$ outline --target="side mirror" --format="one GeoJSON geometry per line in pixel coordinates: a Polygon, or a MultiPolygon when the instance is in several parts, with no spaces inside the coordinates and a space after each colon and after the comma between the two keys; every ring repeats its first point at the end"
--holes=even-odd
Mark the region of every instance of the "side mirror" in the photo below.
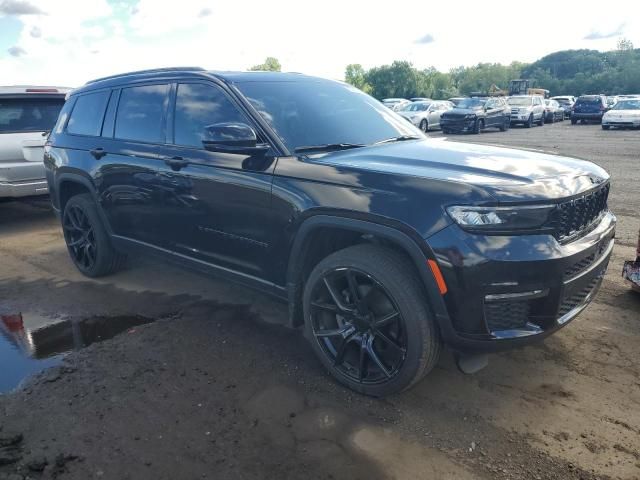
{"type": "Polygon", "coordinates": [[[225,122],[206,126],[204,137],[202,141],[204,147],[207,151],[246,154],[264,153],[270,148],[266,145],[258,145],[256,132],[248,124],[240,123],[225,122]]]}

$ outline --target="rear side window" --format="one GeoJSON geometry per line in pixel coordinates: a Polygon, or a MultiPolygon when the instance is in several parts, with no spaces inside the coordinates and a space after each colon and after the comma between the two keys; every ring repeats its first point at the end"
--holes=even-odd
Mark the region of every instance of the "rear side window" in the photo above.
{"type": "Polygon", "coordinates": [[[109,95],[109,91],[100,91],[78,97],[71,113],[67,127],[67,132],[71,134],[94,136],[99,136],[100,134],[104,112],[109,95]]]}
{"type": "Polygon", "coordinates": [[[149,85],[122,89],[116,117],[115,138],[153,143],[164,143],[165,137],[163,126],[164,115],[168,101],[168,85],[149,85]]]}
{"type": "Polygon", "coordinates": [[[227,97],[221,89],[213,85],[197,84],[179,84],[176,99],[174,132],[176,144],[201,148],[206,126],[222,122],[247,123],[246,118],[227,97]]]}
{"type": "Polygon", "coordinates": [[[64,103],[64,98],[51,99],[19,98],[4,99],[0,98],[0,133],[29,132],[47,131],[53,129],[60,111],[64,103]]]}

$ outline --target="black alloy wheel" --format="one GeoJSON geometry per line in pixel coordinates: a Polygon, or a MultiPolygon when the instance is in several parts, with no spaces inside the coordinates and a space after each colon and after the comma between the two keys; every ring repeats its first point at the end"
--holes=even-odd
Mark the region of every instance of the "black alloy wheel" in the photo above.
{"type": "Polygon", "coordinates": [[[104,226],[93,197],[87,193],[82,193],[70,198],[64,206],[62,216],[62,229],[69,254],[79,271],[88,277],[97,277],[106,275],[122,268],[126,262],[126,256],[113,248],[108,234],[104,226]]]}
{"type": "Polygon", "coordinates": [[[396,376],[401,368],[407,354],[407,334],[402,315],[383,286],[367,274],[354,268],[341,267],[326,272],[312,294],[311,308],[312,312],[311,321],[313,335],[324,352],[341,374],[359,383],[368,384],[384,383],[396,376]]]}
{"type": "Polygon", "coordinates": [[[70,255],[76,264],[86,270],[90,270],[95,266],[97,259],[97,250],[96,239],[94,229],[82,208],[78,205],[71,205],[65,208],[62,224],[64,235],[70,255]]]}
{"type": "Polygon", "coordinates": [[[352,389],[364,394],[378,397],[396,393],[412,386],[434,367],[440,354],[441,342],[436,323],[426,303],[425,293],[414,267],[407,257],[391,249],[371,244],[360,244],[332,253],[318,264],[309,275],[304,287],[303,302],[306,335],[320,361],[337,380],[352,389]]]}

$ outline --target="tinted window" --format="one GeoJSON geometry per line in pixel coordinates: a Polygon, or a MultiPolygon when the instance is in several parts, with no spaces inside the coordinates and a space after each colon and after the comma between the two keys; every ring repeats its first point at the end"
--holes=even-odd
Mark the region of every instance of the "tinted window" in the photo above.
{"type": "Polygon", "coordinates": [[[598,105],[602,103],[602,101],[600,97],[582,97],[578,98],[577,103],[582,104],[598,105]]]}
{"type": "Polygon", "coordinates": [[[100,135],[101,126],[104,112],[109,95],[109,91],[103,91],[79,96],[72,111],[67,127],[67,132],[74,134],[96,136],[100,135]]]}
{"type": "Polygon", "coordinates": [[[115,137],[125,139],[156,143],[165,142],[165,137],[162,126],[168,98],[168,85],[148,85],[144,86],[127,88],[122,90],[116,117],[115,137]]]}
{"type": "Polygon", "coordinates": [[[470,109],[479,108],[483,107],[485,103],[485,99],[477,98],[465,98],[458,101],[457,107],[463,109],[470,109]]]}
{"type": "Polygon", "coordinates": [[[256,109],[273,128],[290,150],[299,147],[338,143],[369,144],[403,135],[422,136],[421,132],[404,119],[386,108],[376,100],[355,88],[339,82],[301,80],[303,81],[267,81],[241,82],[236,85],[246,96],[256,109]]]}
{"type": "Polygon", "coordinates": [[[201,147],[206,126],[222,122],[247,123],[245,116],[238,111],[221,89],[212,85],[196,84],[179,84],[176,101],[174,131],[176,144],[201,147]]]}
{"type": "Polygon", "coordinates": [[[0,133],[39,131],[51,130],[54,126],[59,113],[64,103],[64,98],[52,99],[42,99],[14,98],[12,99],[0,99],[0,133]]]}

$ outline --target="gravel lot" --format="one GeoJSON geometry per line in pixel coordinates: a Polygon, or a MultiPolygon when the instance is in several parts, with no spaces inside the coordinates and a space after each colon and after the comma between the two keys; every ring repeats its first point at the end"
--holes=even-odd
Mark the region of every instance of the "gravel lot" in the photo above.
{"type": "MultiPolygon", "coordinates": [[[[334,383],[321,368],[299,332],[285,329],[286,307],[258,293],[175,267],[135,258],[127,270],[102,280],[89,280],[81,276],[69,261],[57,220],[43,201],[0,203],[0,314],[22,314],[25,326],[33,328],[60,322],[54,344],[80,345],[122,330],[121,335],[48,360],[56,365],[32,377],[15,390],[0,396],[0,478],[129,479],[263,478],[542,479],[640,478],[640,296],[631,292],[619,277],[624,259],[632,259],[640,221],[640,131],[602,131],[599,126],[571,126],[566,122],[542,127],[452,137],[456,140],[497,144],[550,151],[595,161],[610,171],[614,183],[609,205],[619,218],[618,242],[601,291],[594,303],[570,325],[539,345],[490,357],[490,366],[472,377],[458,373],[448,352],[431,375],[410,391],[381,401],[358,396],[334,383]]],[[[35,333],[16,342],[26,351],[39,343],[35,333]]],[[[9,378],[11,369],[0,348],[0,378],[9,378]]],[[[32,354],[46,357],[44,345],[32,354]]]]}

